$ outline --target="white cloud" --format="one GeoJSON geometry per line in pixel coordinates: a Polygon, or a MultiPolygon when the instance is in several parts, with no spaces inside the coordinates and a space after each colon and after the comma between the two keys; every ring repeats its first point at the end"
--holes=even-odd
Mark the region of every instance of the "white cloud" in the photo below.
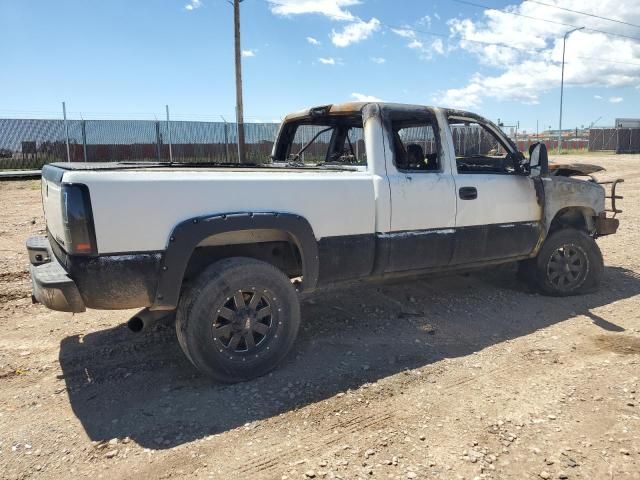
{"type": "Polygon", "coordinates": [[[594,95],[593,98],[597,100],[602,100],[603,98],[602,96],[598,95],[594,95]]]}
{"type": "Polygon", "coordinates": [[[416,37],[416,32],[408,28],[401,28],[397,29],[393,28],[391,30],[398,35],[405,38],[408,38],[412,39],[416,37]]]}
{"type": "Polygon", "coordinates": [[[315,38],[310,36],[307,36],[306,38],[307,42],[313,45],[320,45],[321,42],[315,38]]]}
{"type": "Polygon", "coordinates": [[[360,93],[352,93],[351,96],[355,101],[362,102],[382,102],[383,100],[377,97],[360,93]]]}
{"type": "MultiPolygon", "coordinates": [[[[362,4],[361,0],[268,0],[272,14],[280,16],[291,16],[309,14],[317,14],[322,15],[334,21],[343,21],[349,23],[340,31],[332,30],[330,37],[334,46],[345,47],[366,39],[381,27],[378,19],[372,18],[367,21],[363,20],[349,11],[346,7],[362,4]]],[[[310,40],[307,36],[307,41],[316,44],[310,40]]]]}
{"type": "Polygon", "coordinates": [[[426,15],[424,16],[418,20],[418,24],[425,26],[429,29],[431,28],[432,21],[430,16],[428,15],[426,15]]]}
{"type": "Polygon", "coordinates": [[[350,12],[343,7],[347,7],[360,4],[360,0],[268,0],[272,13],[281,16],[288,16],[306,14],[318,14],[323,15],[333,20],[346,21],[353,21],[357,18],[350,12]]]}
{"type": "Polygon", "coordinates": [[[434,52],[439,54],[442,55],[444,54],[444,45],[441,39],[436,39],[431,43],[431,47],[434,52]]]}
{"type": "Polygon", "coordinates": [[[322,57],[321,57],[317,59],[321,63],[327,65],[335,65],[336,63],[335,59],[331,57],[326,57],[328,58],[322,57]]]}
{"type": "Polygon", "coordinates": [[[609,100],[610,103],[621,103],[623,100],[623,98],[618,96],[612,96],[614,97],[610,97],[609,100]]]}
{"type": "MultiPolygon", "coordinates": [[[[536,104],[541,94],[560,87],[563,34],[570,28],[565,26],[506,14],[495,10],[487,10],[479,20],[456,18],[448,22],[452,40],[460,48],[476,56],[479,62],[498,71],[493,74],[473,74],[465,86],[452,88],[440,93],[434,99],[437,103],[464,108],[481,105],[485,98],[536,104]],[[500,45],[485,45],[491,43],[500,45]]],[[[640,63],[640,44],[629,39],[605,35],[585,29],[570,35],[566,47],[565,86],[591,86],[616,87],[636,85],[640,76],[640,65],[630,65],[640,63]]],[[[528,2],[520,2],[506,8],[516,13],[568,24],[580,25],[630,36],[637,36],[637,32],[626,26],[591,17],[587,19],[580,15],[528,2]]],[[[622,4],[613,0],[565,0],[561,6],[608,17],[612,11],[629,23],[640,24],[640,0],[628,0],[622,4]]]]}
{"type": "Polygon", "coordinates": [[[382,57],[371,57],[371,61],[374,63],[378,64],[382,64],[386,63],[386,59],[382,57]]]}
{"type": "Polygon", "coordinates": [[[201,7],[202,5],[202,1],[200,0],[190,0],[190,2],[184,6],[185,10],[190,11],[192,11],[201,7]]]}
{"type": "Polygon", "coordinates": [[[357,43],[370,37],[380,26],[379,19],[373,18],[367,22],[360,20],[345,26],[341,32],[337,32],[333,29],[330,36],[333,44],[339,47],[345,47],[351,45],[349,44],[357,43]]]}
{"type": "Polygon", "coordinates": [[[441,55],[445,54],[444,44],[442,40],[438,38],[426,44],[422,39],[418,39],[418,35],[416,31],[407,26],[400,28],[392,28],[391,31],[403,38],[410,40],[410,41],[407,45],[408,48],[419,52],[420,58],[425,60],[429,60],[433,57],[434,53],[441,55]]]}
{"type": "Polygon", "coordinates": [[[450,89],[440,95],[436,102],[444,106],[462,108],[477,107],[482,104],[482,98],[487,97],[503,101],[512,100],[531,105],[539,103],[538,97],[541,85],[547,90],[559,85],[560,71],[560,65],[549,65],[543,60],[529,60],[513,66],[513,68],[499,75],[493,76],[487,76],[475,73],[466,87],[450,89]],[[532,72],[536,72],[535,76],[532,72]]]}
{"type": "Polygon", "coordinates": [[[241,52],[241,56],[244,57],[254,57],[256,54],[257,50],[248,49],[246,50],[242,50],[241,52]]]}

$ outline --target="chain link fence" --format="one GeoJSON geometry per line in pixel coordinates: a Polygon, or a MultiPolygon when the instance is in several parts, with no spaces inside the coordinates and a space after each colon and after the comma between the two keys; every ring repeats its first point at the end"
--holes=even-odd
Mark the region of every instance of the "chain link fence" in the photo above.
{"type": "MultiPolygon", "coordinates": [[[[70,160],[76,162],[100,162],[133,161],[165,162],[170,160],[169,143],[174,162],[236,163],[238,159],[237,150],[237,127],[235,123],[219,122],[123,120],[67,120],[59,120],[0,119],[0,170],[36,170],[48,163],[67,161],[66,143],[68,134],[70,160]]],[[[591,151],[612,150],[621,153],[640,152],[640,129],[604,129],[591,129],[589,141],[563,141],[563,148],[587,148],[591,151]]],[[[259,163],[268,161],[280,123],[245,123],[246,153],[248,162],[259,163]]],[[[488,132],[476,126],[453,126],[452,133],[456,151],[463,155],[482,154],[501,150],[499,146],[488,132]]],[[[412,141],[420,144],[426,153],[432,153],[435,149],[433,134],[412,129],[409,135],[412,141]]],[[[291,151],[297,151],[317,133],[317,127],[309,126],[298,130],[291,151]]],[[[329,139],[322,137],[304,153],[302,161],[318,161],[329,139]]],[[[351,140],[357,163],[365,161],[364,141],[361,130],[352,132],[351,140]]],[[[527,152],[531,140],[518,140],[518,149],[527,152]]],[[[548,149],[553,150],[557,147],[557,141],[546,141],[548,149]]]]}
{"type": "MultiPolygon", "coordinates": [[[[68,128],[69,152],[70,161],[77,162],[151,161],[155,162],[170,161],[169,144],[174,162],[196,162],[233,163],[238,162],[237,145],[237,124],[220,122],[117,120],[68,120],[65,129],[65,121],[59,120],[0,119],[0,169],[39,169],[47,163],[67,161],[66,145],[68,128]]],[[[245,123],[245,129],[247,161],[259,163],[268,161],[273,141],[279,128],[279,123],[245,123]]]]}
{"type": "Polygon", "coordinates": [[[589,151],[601,151],[610,150],[619,153],[640,153],[640,128],[603,128],[601,129],[591,129],[589,139],[589,151]]]}

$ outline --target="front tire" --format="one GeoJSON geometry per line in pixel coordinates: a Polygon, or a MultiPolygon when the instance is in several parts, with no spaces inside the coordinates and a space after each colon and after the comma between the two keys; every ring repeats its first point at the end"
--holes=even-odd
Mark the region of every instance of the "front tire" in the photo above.
{"type": "Polygon", "coordinates": [[[594,239],[584,232],[571,228],[566,228],[552,233],[544,242],[537,256],[531,264],[528,270],[533,274],[535,283],[544,294],[555,296],[566,296],[584,294],[596,290],[600,283],[604,268],[602,254],[594,239]]]}
{"type": "Polygon", "coordinates": [[[282,272],[270,264],[250,258],[236,257],[216,262],[203,271],[183,293],[176,314],[176,329],[179,342],[186,356],[200,372],[220,382],[233,383],[249,380],[264,375],[272,370],[285,358],[296,338],[300,321],[300,308],[296,292],[288,277],[282,272]]]}

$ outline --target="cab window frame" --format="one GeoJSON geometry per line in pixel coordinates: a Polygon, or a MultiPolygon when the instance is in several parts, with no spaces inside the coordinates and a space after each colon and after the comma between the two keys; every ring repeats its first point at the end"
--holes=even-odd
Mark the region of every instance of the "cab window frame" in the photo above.
{"type": "Polygon", "coordinates": [[[512,143],[498,127],[488,122],[484,122],[477,118],[472,118],[454,115],[447,116],[447,122],[451,135],[453,143],[453,160],[455,163],[455,170],[458,175],[472,175],[476,174],[499,175],[518,175],[517,171],[494,171],[488,170],[484,171],[480,170],[460,170],[460,166],[458,162],[458,158],[464,158],[457,155],[455,142],[453,139],[453,126],[462,124],[465,125],[474,124],[493,137],[498,144],[504,149],[504,156],[495,158],[501,162],[505,162],[509,156],[518,151],[512,143]]]}
{"type": "MultiPolygon", "coordinates": [[[[329,133],[331,137],[327,145],[327,150],[325,153],[325,159],[321,163],[350,166],[368,166],[368,160],[365,155],[362,160],[356,158],[354,163],[331,161],[327,161],[327,155],[334,146],[336,133],[338,128],[342,127],[348,130],[355,129],[360,129],[362,132],[362,141],[365,137],[364,120],[361,112],[345,115],[324,115],[314,116],[310,115],[285,123],[277,136],[274,155],[272,155],[273,162],[289,162],[289,156],[293,154],[292,150],[297,132],[301,127],[314,126],[331,129],[329,133]]],[[[358,150],[356,143],[361,140],[353,140],[349,139],[355,154],[358,150]]]]}
{"type": "Polygon", "coordinates": [[[406,109],[406,111],[397,111],[387,112],[385,120],[386,126],[392,137],[389,142],[392,153],[392,164],[399,173],[408,174],[440,174],[444,173],[444,155],[441,143],[440,134],[440,128],[437,117],[430,108],[421,108],[419,109],[406,109]],[[402,143],[403,149],[405,146],[400,137],[399,132],[404,129],[411,128],[424,128],[431,127],[434,139],[434,150],[436,155],[437,169],[415,168],[405,168],[398,165],[398,142],[402,143]]]}

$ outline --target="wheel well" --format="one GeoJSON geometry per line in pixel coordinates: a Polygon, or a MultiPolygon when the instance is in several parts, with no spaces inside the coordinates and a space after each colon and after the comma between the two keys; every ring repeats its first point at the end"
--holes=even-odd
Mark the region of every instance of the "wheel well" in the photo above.
{"type": "Polygon", "coordinates": [[[594,222],[595,212],[591,211],[590,209],[578,207],[567,207],[557,212],[549,228],[549,233],[565,228],[574,228],[590,234],[594,228],[594,222]]]}
{"type": "Polygon", "coordinates": [[[185,220],[176,225],[169,236],[167,247],[162,256],[154,302],[151,306],[150,310],[171,310],[177,306],[185,280],[190,279],[210,263],[219,259],[231,257],[247,257],[265,261],[271,264],[293,278],[302,275],[300,290],[313,290],[317,285],[319,270],[318,243],[311,226],[305,218],[297,214],[273,212],[243,212],[198,217],[185,220]]]}
{"type": "Polygon", "coordinates": [[[295,241],[288,232],[278,230],[258,229],[227,232],[210,236],[204,239],[197,245],[188,262],[183,281],[188,281],[194,278],[209,265],[224,258],[237,257],[247,257],[266,262],[278,268],[291,278],[302,276],[302,259],[300,251],[295,241]]]}

